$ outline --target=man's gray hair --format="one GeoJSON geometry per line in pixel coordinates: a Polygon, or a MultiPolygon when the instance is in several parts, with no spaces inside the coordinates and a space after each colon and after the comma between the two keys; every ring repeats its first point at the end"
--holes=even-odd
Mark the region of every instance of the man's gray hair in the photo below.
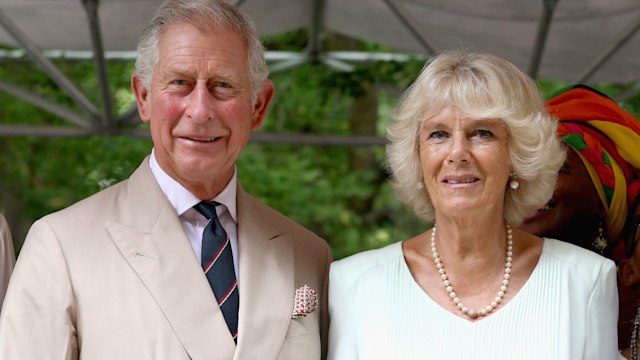
{"type": "Polygon", "coordinates": [[[252,86],[252,97],[254,104],[264,82],[268,77],[268,70],[264,56],[264,48],[257,35],[254,23],[246,14],[234,6],[222,0],[167,0],[157,9],[152,19],[140,37],[137,47],[136,72],[146,88],[150,89],[152,75],[159,58],[159,41],[161,36],[172,24],[181,23],[192,24],[202,31],[207,32],[217,29],[229,30],[240,34],[244,40],[247,49],[248,63],[252,86]]]}

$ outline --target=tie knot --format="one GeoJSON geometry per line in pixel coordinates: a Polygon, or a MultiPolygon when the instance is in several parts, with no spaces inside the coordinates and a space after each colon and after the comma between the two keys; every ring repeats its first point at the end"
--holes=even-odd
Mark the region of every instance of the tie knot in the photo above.
{"type": "Polygon", "coordinates": [[[195,205],[194,208],[196,210],[201,214],[208,220],[212,220],[210,219],[215,218],[217,219],[216,206],[221,204],[216,202],[202,201],[201,202],[195,205]]]}

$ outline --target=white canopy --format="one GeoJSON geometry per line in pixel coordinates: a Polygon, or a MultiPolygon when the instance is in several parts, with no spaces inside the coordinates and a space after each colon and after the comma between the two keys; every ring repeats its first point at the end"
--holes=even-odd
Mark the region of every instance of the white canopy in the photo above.
{"type": "MultiPolygon", "coordinates": [[[[285,55],[281,68],[304,61],[306,54],[320,54],[319,59],[331,65],[347,69],[349,56],[338,52],[322,52],[319,39],[324,31],[336,32],[355,38],[387,45],[401,52],[429,55],[447,49],[468,49],[496,54],[509,60],[534,77],[586,83],[630,83],[640,79],[640,0],[236,0],[237,4],[252,16],[261,35],[269,35],[302,28],[310,29],[312,49],[301,49],[301,54],[285,55]]],[[[45,49],[94,51],[98,53],[135,50],[137,38],[161,0],[0,0],[0,44],[15,45],[22,48],[47,70],[47,60],[40,52],[45,49]]],[[[0,78],[0,89],[16,94],[12,84],[5,84],[0,78]]],[[[56,79],[55,69],[48,69],[52,79],[56,79]]]]}

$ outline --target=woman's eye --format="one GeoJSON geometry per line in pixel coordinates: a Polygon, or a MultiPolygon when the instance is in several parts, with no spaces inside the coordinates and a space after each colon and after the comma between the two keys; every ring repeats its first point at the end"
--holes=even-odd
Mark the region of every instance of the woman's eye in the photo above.
{"type": "Polygon", "coordinates": [[[447,133],[443,131],[434,131],[430,133],[428,137],[430,139],[443,139],[447,137],[447,133]]]}
{"type": "Polygon", "coordinates": [[[480,137],[483,138],[488,138],[493,136],[493,134],[491,131],[487,130],[476,130],[475,133],[475,135],[480,137]]]}
{"type": "Polygon", "coordinates": [[[567,162],[566,161],[560,169],[559,172],[560,175],[570,175],[571,173],[571,167],[569,163],[567,162]]]}

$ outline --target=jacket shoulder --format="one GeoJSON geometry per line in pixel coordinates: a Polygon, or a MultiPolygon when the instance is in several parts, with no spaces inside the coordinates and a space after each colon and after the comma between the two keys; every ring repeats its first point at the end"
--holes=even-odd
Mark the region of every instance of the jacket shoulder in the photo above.
{"type": "Polygon", "coordinates": [[[259,213],[261,217],[267,218],[271,226],[283,232],[290,234],[297,247],[302,247],[319,252],[330,252],[329,246],[325,240],[316,234],[285,215],[249,194],[243,191],[244,202],[249,206],[253,207],[254,213],[259,213]]]}

